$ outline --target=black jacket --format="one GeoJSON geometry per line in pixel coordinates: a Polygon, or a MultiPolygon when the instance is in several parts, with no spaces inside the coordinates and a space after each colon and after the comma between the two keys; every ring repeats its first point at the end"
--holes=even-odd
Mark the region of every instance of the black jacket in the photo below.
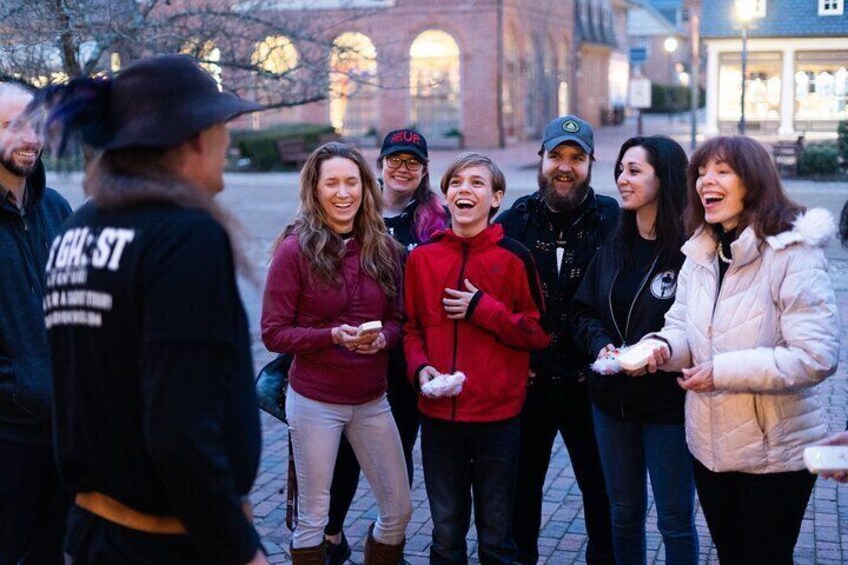
{"type": "Polygon", "coordinates": [[[506,235],[517,240],[530,250],[540,275],[547,313],[542,321],[544,329],[552,335],[551,343],[546,349],[532,353],[531,369],[536,372],[540,384],[556,379],[577,380],[586,376],[588,359],[582,347],[577,347],[572,336],[570,320],[570,304],[594,255],[607,236],[613,232],[618,221],[619,207],[614,199],[596,194],[590,189],[588,196],[574,213],[574,220],[564,234],[563,257],[561,268],[558,275],[556,252],[557,238],[548,207],[542,202],[538,192],[517,200],[511,208],[500,215],[496,221],[504,226],[506,235]]]}
{"type": "Polygon", "coordinates": [[[50,351],[44,320],[42,301],[44,290],[44,269],[47,259],[49,244],[71,211],[67,201],[55,191],[46,187],[44,168],[39,162],[38,168],[27,180],[27,193],[24,216],[7,200],[0,201],[0,292],[0,438],[17,442],[38,445],[48,445],[51,440],[51,408],[52,386],[50,351]]]}
{"type": "MultiPolygon", "coordinates": [[[[655,260],[651,266],[643,265],[635,267],[645,271],[630,307],[627,323],[616,323],[613,311],[613,289],[621,271],[621,249],[612,241],[608,241],[598,252],[572,302],[573,319],[572,326],[575,339],[590,359],[594,360],[602,348],[610,343],[617,347],[638,342],[647,333],[660,330],[663,326],[665,313],[674,302],[678,273],[684,259],[681,252],[672,264],[660,267],[655,260]]],[[[624,374],[603,375],[592,372],[588,378],[590,397],[595,404],[609,414],[625,419],[660,424],[683,423],[683,405],[685,392],[675,381],[681,374],[660,372],[633,378],[624,374]]]]}

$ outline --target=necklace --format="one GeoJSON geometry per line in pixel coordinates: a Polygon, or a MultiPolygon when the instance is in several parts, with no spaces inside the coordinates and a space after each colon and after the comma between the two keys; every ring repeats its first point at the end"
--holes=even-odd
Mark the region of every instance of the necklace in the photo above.
{"type": "Polygon", "coordinates": [[[723,244],[719,241],[717,248],[717,253],[720,260],[724,263],[730,265],[732,262],[732,258],[729,258],[724,254],[723,249],[723,244]]]}

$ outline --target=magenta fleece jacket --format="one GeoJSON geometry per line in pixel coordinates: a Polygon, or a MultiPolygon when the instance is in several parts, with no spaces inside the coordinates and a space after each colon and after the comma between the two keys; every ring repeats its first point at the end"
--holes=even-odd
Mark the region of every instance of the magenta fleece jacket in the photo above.
{"type": "Polygon", "coordinates": [[[261,327],[263,342],[269,351],[295,354],[290,374],[290,386],[298,393],[313,400],[335,404],[357,405],[376,399],[386,391],[388,351],[400,343],[402,312],[399,259],[397,274],[398,296],[389,299],[377,282],[360,268],[360,243],[355,239],[348,241],[340,272],[333,284],[318,280],[310,271],[310,261],[301,248],[297,237],[293,235],[286,238],[276,250],[269,270],[263,300],[261,327]],[[381,320],[388,347],[375,354],[367,355],[349,351],[332,343],[331,328],[344,324],[355,326],[371,320],[381,320]]]}

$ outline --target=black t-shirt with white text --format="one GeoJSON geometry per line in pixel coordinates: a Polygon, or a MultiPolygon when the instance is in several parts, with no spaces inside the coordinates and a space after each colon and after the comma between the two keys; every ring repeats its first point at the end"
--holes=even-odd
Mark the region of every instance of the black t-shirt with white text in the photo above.
{"type": "Polygon", "coordinates": [[[206,212],[164,204],[148,204],[105,210],[89,202],[70,218],[52,244],[48,258],[44,302],[46,322],[53,351],[57,455],[61,476],[71,493],[97,491],[144,513],[177,517],[185,524],[200,563],[247,563],[258,547],[258,535],[241,510],[241,498],[249,493],[259,466],[261,434],[254,387],[248,323],[237,289],[232,249],[225,229],[206,212]]]}

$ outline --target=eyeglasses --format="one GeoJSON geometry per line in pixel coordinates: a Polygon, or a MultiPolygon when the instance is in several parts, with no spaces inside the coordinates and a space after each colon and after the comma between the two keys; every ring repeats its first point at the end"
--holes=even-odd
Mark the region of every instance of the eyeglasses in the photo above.
{"type": "Polygon", "coordinates": [[[390,156],[386,158],[386,165],[391,169],[397,169],[401,167],[401,165],[406,164],[407,169],[412,172],[419,170],[422,166],[422,162],[419,158],[412,157],[404,159],[396,156],[390,156]]]}

